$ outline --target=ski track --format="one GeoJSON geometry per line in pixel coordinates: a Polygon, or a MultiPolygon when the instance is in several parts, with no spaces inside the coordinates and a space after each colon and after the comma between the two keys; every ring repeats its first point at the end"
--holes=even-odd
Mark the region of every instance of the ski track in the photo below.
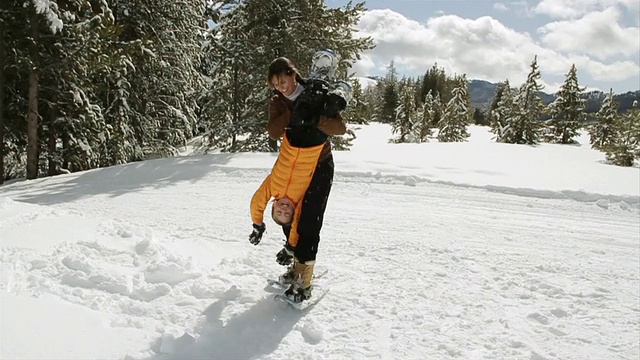
{"type": "MultiPolygon", "coordinates": [[[[570,200],[542,199],[441,184],[411,183],[401,180],[336,176],[322,231],[317,267],[331,269],[319,282],[332,290],[311,310],[298,313],[271,299],[275,291],[266,286],[265,277],[275,277],[284,269],[275,263],[275,255],[284,242],[280,229],[267,218],[267,233],[257,248],[246,241],[251,228],[247,203],[267,171],[217,168],[198,181],[87,197],[48,206],[29,206],[17,214],[0,220],[1,232],[29,223],[78,216],[100,219],[93,236],[78,242],[58,242],[38,251],[16,246],[1,249],[2,288],[13,293],[54,294],[67,301],[109,314],[112,326],[138,329],[148,333],[147,342],[130,351],[126,359],[208,358],[213,359],[242,358],[281,359],[294,353],[305,359],[638,359],[640,325],[639,214],[636,208],[608,206],[570,200]],[[210,214],[223,212],[227,218],[212,218],[210,214]],[[168,246],[180,242],[179,253],[168,246]]],[[[29,192],[18,187],[0,192],[18,202],[29,192]]],[[[12,205],[5,199],[0,208],[12,205]]]]}

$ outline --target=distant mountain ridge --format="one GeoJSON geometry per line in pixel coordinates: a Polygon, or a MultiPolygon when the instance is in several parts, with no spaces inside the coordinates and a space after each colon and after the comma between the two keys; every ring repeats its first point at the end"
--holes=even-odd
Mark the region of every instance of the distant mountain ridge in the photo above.
{"type": "MultiPolygon", "coordinates": [[[[471,80],[469,83],[469,93],[472,107],[477,108],[488,108],[497,90],[498,83],[493,83],[483,80],[471,80]]],[[[614,95],[614,100],[618,102],[619,108],[619,112],[623,113],[630,109],[634,100],[640,100],[640,90],[636,90],[614,95]]],[[[599,91],[590,91],[583,93],[583,98],[587,99],[586,110],[587,113],[593,113],[599,110],[606,93],[599,91]]],[[[556,98],[555,94],[546,93],[541,91],[539,95],[542,99],[545,105],[553,102],[556,98]]]]}

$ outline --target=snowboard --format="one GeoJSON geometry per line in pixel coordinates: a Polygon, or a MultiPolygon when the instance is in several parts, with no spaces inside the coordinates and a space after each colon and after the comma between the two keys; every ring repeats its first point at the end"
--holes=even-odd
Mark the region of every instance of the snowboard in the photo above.
{"type": "MultiPolygon", "coordinates": [[[[276,286],[284,288],[288,288],[290,284],[285,284],[280,282],[279,280],[270,278],[267,278],[267,283],[272,286],[276,286]]],[[[316,280],[320,279],[329,272],[329,268],[324,270],[318,273],[314,274],[313,279],[316,280]]]]}
{"type": "Polygon", "coordinates": [[[330,289],[314,285],[314,286],[311,298],[300,302],[295,302],[284,296],[284,294],[278,294],[274,295],[274,300],[286,302],[289,306],[299,311],[302,311],[311,307],[315,305],[326,296],[330,289]]]}
{"type": "MultiPolygon", "coordinates": [[[[308,308],[316,304],[328,293],[329,289],[317,284],[313,284],[314,288],[313,289],[311,298],[300,303],[294,302],[284,296],[284,292],[290,285],[283,283],[276,279],[267,278],[267,283],[272,286],[279,287],[283,289],[282,293],[274,295],[274,300],[281,301],[285,302],[292,307],[297,310],[303,310],[308,308]]],[[[321,272],[314,275],[314,281],[321,278],[328,273],[329,269],[326,269],[321,272]]]]}

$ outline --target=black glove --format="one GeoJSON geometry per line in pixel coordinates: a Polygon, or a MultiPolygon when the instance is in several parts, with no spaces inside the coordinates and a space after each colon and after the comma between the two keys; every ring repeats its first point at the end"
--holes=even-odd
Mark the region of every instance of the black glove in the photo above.
{"type": "Polygon", "coordinates": [[[328,91],[328,85],[326,82],[319,80],[310,80],[305,89],[296,99],[293,106],[292,123],[294,125],[303,125],[314,126],[318,123],[320,114],[323,110],[326,99],[326,95],[328,91]]]}
{"type": "Polygon", "coordinates": [[[293,260],[294,252],[295,248],[286,243],[283,248],[283,249],[278,252],[276,256],[276,260],[278,264],[285,266],[291,264],[292,260],[293,260]]]}
{"type": "Polygon", "coordinates": [[[249,239],[250,243],[254,245],[258,245],[260,242],[263,234],[266,228],[265,223],[258,224],[260,225],[253,224],[253,230],[249,237],[249,239]]]}
{"type": "Polygon", "coordinates": [[[331,94],[327,95],[327,100],[324,105],[324,109],[323,114],[329,117],[336,117],[341,111],[345,110],[347,104],[344,98],[336,94],[331,94]]]}

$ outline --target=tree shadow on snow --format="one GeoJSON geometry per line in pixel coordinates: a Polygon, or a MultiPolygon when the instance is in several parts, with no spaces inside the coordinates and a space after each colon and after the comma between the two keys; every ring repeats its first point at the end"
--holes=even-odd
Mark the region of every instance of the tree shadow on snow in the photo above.
{"type": "Polygon", "coordinates": [[[300,311],[288,308],[286,304],[273,300],[272,296],[266,296],[247,311],[232,318],[225,324],[219,319],[229,300],[221,299],[210,305],[203,313],[205,317],[205,324],[198,329],[197,340],[187,335],[174,340],[168,345],[164,344],[162,338],[158,339],[152,348],[157,354],[150,360],[191,359],[225,360],[230,359],[251,359],[272,353],[279,345],[284,337],[291,332],[296,323],[305,315],[307,311],[300,311]]]}
{"type": "Polygon", "coordinates": [[[219,165],[223,165],[229,162],[235,154],[216,154],[214,155],[166,158],[131,163],[86,171],[79,174],[73,174],[42,178],[13,184],[7,190],[12,193],[13,200],[45,205],[69,202],[88,196],[104,194],[114,197],[145,188],[158,188],[167,187],[178,182],[189,181],[194,182],[204,177],[219,165]],[[36,189],[32,188],[34,183],[40,184],[36,189]]]}

